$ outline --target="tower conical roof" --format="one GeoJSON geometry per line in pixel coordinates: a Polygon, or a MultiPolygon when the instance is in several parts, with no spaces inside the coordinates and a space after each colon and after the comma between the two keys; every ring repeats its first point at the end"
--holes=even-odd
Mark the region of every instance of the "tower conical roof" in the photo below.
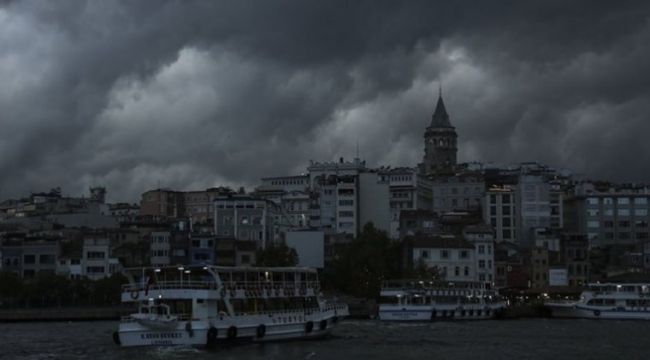
{"type": "Polygon", "coordinates": [[[449,120],[449,116],[447,112],[441,95],[440,95],[433,115],[432,116],[431,127],[453,127],[449,120]]]}

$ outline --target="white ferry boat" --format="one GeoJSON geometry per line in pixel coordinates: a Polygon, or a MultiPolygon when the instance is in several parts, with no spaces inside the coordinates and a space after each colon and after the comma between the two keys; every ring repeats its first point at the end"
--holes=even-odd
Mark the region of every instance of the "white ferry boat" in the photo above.
{"type": "Polygon", "coordinates": [[[328,334],[341,318],[349,315],[347,305],[328,302],[322,298],[316,270],[305,268],[263,268],[203,266],[132,269],[126,272],[130,282],[122,287],[122,302],[138,304],[138,312],[123,318],[112,339],[121,346],[169,345],[213,346],[223,342],[231,342],[243,340],[254,341],[265,341],[320,337],[328,334]]]}
{"type": "Polygon", "coordinates": [[[637,283],[633,284],[605,283],[596,283],[594,284],[589,284],[586,290],[582,292],[579,300],[575,301],[549,301],[545,302],[545,306],[550,309],[552,317],[565,318],[615,319],[631,319],[650,320],[650,284],[637,283]]]}
{"type": "Polygon", "coordinates": [[[416,280],[398,280],[385,282],[382,286],[380,295],[381,299],[378,311],[379,320],[392,321],[420,321],[457,320],[471,320],[490,319],[499,315],[506,308],[506,303],[495,290],[487,288],[483,283],[463,282],[448,282],[434,281],[428,282],[416,280]]]}

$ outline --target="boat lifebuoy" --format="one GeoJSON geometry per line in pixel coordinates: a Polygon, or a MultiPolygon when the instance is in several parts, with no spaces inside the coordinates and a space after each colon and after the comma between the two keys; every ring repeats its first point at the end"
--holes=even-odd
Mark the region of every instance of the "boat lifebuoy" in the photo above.
{"type": "Polygon", "coordinates": [[[113,340],[117,345],[121,345],[121,341],[119,335],[119,334],[116,330],[112,335],[113,340]]]}
{"type": "Polygon", "coordinates": [[[139,295],[139,290],[135,289],[136,290],[132,290],[130,294],[131,299],[135,300],[138,299],[139,295]]]}
{"type": "Polygon", "coordinates": [[[594,315],[597,317],[599,317],[601,313],[601,311],[599,310],[594,310],[594,315]]]}
{"type": "Polygon", "coordinates": [[[263,338],[265,335],[266,330],[266,326],[264,324],[260,324],[257,328],[256,330],[256,334],[258,338],[263,338]]]}
{"type": "Polygon", "coordinates": [[[314,325],[312,321],[308,321],[305,325],[305,332],[307,333],[311,333],[313,329],[313,325],[314,325]]]}
{"type": "Polygon", "coordinates": [[[319,325],[319,329],[322,331],[326,329],[327,327],[327,320],[324,319],[320,321],[319,325]]]}
{"type": "Polygon", "coordinates": [[[210,327],[207,333],[207,345],[210,346],[214,345],[217,339],[218,332],[217,328],[213,327],[210,327]]]}
{"type": "Polygon", "coordinates": [[[235,339],[237,336],[237,331],[238,333],[237,327],[233,326],[230,326],[227,331],[227,335],[228,339],[235,339]]]}

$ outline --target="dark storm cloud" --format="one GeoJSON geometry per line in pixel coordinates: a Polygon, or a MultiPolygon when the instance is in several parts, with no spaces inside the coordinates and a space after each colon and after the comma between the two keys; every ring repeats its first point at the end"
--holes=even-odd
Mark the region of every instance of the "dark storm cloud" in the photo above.
{"type": "Polygon", "coordinates": [[[650,40],[649,6],[644,2],[549,1],[545,2],[323,1],[64,1],[0,2],[0,196],[4,198],[61,185],[67,193],[79,194],[89,185],[106,185],[113,200],[135,200],[140,192],[156,186],[199,189],[215,185],[255,185],[259,177],[303,172],[309,159],[326,160],[354,156],[357,140],[363,157],[371,164],[415,165],[422,157],[422,133],[432,111],[439,81],[461,141],[460,160],[508,162],[538,160],[598,177],[620,180],[650,181],[648,133],[650,40]]]}

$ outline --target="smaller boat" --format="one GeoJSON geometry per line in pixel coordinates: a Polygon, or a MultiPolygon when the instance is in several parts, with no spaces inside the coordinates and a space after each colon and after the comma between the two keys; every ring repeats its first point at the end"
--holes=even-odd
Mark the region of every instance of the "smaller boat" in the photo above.
{"type": "Polygon", "coordinates": [[[549,309],[552,317],[563,318],[613,319],[627,319],[650,320],[650,284],[638,283],[634,284],[612,283],[596,283],[588,285],[587,289],[582,292],[579,300],[575,301],[549,301],[545,302],[545,307],[549,309]]]}
{"type": "Polygon", "coordinates": [[[380,294],[381,298],[378,313],[379,320],[388,321],[426,321],[449,320],[472,320],[489,319],[497,317],[506,307],[506,302],[498,295],[497,291],[488,287],[484,283],[470,282],[456,282],[409,280],[386,281],[382,286],[380,294]]]}
{"type": "Polygon", "coordinates": [[[131,318],[143,326],[154,329],[172,329],[177,326],[178,316],[170,315],[170,307],[165,304],[157,304],[152,300],[148,304],[139,306],[139,313],[131,314],[131,318]]]}

